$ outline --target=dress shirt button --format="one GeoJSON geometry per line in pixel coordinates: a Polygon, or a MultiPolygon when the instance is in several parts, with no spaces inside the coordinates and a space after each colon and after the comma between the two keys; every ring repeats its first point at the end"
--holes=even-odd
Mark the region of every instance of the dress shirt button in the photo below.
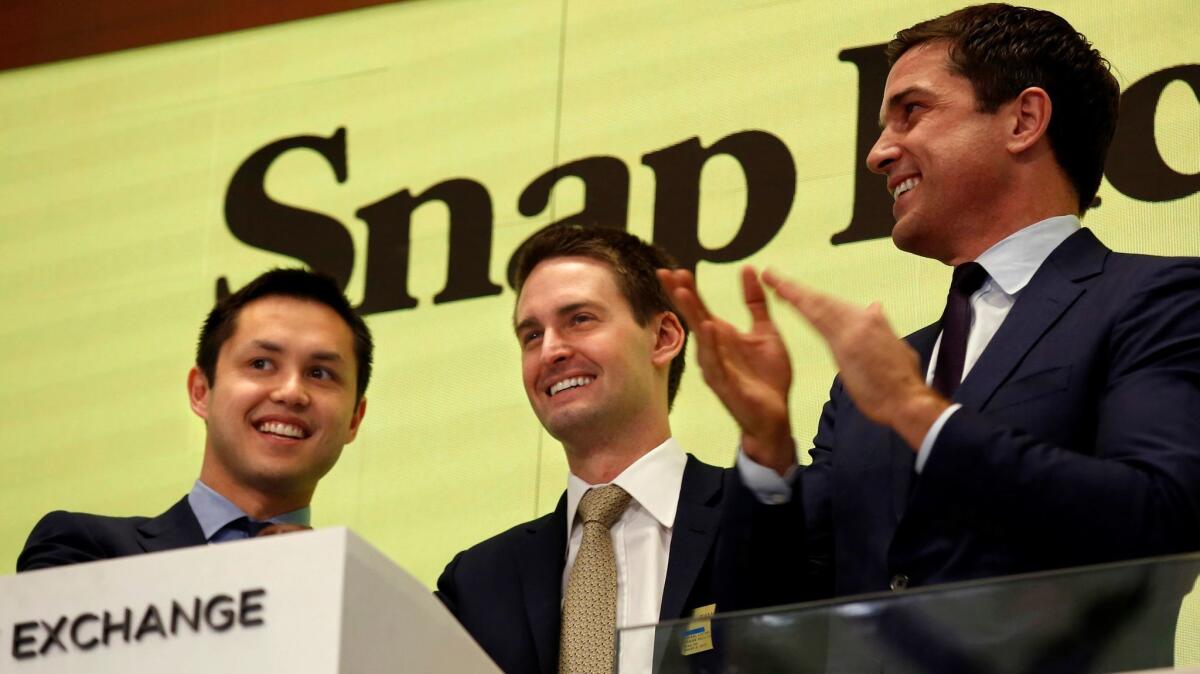
{"type": "Polygon", "coordinates": [[[769,495],[768,495],[767,499],[771,505],[779,505],[787,503],[791,500],[788,495],[774,493],[769,495]]]}
{"type": "Polygon", "coordinates": [[[891,579],[889,587],[891,591],[901,591],[907,588],[909,581],[908,575],[903,574],[896,574],[891,579]]]}

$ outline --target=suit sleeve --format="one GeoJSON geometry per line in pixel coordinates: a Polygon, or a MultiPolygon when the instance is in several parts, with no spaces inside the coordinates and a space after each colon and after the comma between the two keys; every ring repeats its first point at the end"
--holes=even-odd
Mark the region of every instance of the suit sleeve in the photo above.
{"type": "Polygon", "coordinates": [[[986,414],[961,408],[944,425],[920,479],[922,490],[933,490],[933,499],[970,509],[979,521],[1026,540],[1054,546],[1082,562],[1166,554],[1200,548],[1200,260],[1187,260],[1159,270],[1119,313],[1107,341],[1107,372],[1096,379],[1105,387],[1099,397],[1093,446],[1068,450],[996,422],[986,414]]]}
{"type": "Polygon", "coordinates": [[[109,558],[78,514],[62,511],[54,511],[44,516],[33,528],[17,561],[16,568],[18,572],[54,567],[109,558]]]}
{"type": "Polygon", "coordinates": [[[831,388],[829,398],[823,406],[812,448],[809,452],[811,463],[803,467],[797,483],[800,487],[799,497],[804,501],[805,575],[819,597],[833,596],[834,590],[835,541],[832,508],[832,481],[834,433],[838,409],[837,402],[844,397],[840,378],[835,378],[831,388]]]}
{"type": "Polygon", "coordinates": [[[457,566],[464,553],[460,552],[449,562],[437,580],[437,588],[434,594],[446,607],[452,614],[458,617],[458,595],[456,577],[455,577],[457,566]]]}
{"type": "Polygon", "coordinates": [[[749,609],[799,602],[824,596],[825,592],[809,575],[804,562],[806,541],[799,530],[804,518],[802,500],[795,497],[783,504],[763,504],[742,481],[740,473],[736,468],[728,472],[734,483],[733,498],[725,510],[723,528],[727,533],[723,535],[726,559],[733,561],[733,572],[728,574],[732,583],[724,591],[722,611],[749,609]]]}

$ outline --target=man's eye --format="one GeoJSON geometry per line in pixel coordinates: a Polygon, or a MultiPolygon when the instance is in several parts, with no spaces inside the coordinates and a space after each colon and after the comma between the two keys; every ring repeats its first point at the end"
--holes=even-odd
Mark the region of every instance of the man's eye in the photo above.
{"type": "Polygon", "coordinates": [[[250,365],[253,369],[257,369],[264,370],[270,368],[270,360],[263,358],[256,358],[251,361],[250,365]]]}
{"type": "Polygon", "coordinates": [[[328,369],[321,367],[315,367],[310,370],[310,376],[316,379],[329,380],[334,378],[333,373],[328,369]]]}
{"type": "Polygon", "coordinates": [[[905,105],[904,108],[906,114],[911,116],[915,111],[924,107],[921,103],[911,102],[905,105]]]}
{"type": "Polygon", "coordinates": [[[540,338],[542,333],[539,331],[532,330],[525,333],[521,336],[520,341],[522,345],[527,345],[540,338]]]}
{"type": "Polygon", "coordinates": [[[578,314],[572,317],[572,323],[576,324],[580,324],[588,322],[592,320],[591,316],[587,314],[578,314]]]}

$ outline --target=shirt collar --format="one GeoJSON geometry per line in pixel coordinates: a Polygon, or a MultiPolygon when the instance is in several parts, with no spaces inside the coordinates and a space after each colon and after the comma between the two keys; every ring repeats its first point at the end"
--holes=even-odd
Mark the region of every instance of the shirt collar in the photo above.
{"type": "MultiPolygon", "coordinates": [[[[247,515],[228,499],[197,479],[188,497],[188,502],[200,525],[206,540],[211,540],[216,533],[231,522],[247,515]]],[[[309,506],[270,518],[271,522],[285,524],[296,524],[309,526],[311,518],[311,510],[309,506]]]]}
{"type": "MultiPolygon", "coordinates": [[[[621,487],[644,509],[656,519],[660,525],[669,529],[673,526],[687,457],[679,443],[672,438],[668,438],[665,442],[641,457],[628,467],[610,483],[621,487]]],[[[573,474],[569,474],[567,493],[567,532],[569,540],[579,502],[589,489],[604,485],[591,485],[573,474]]]]}
{"type": "Polygon", "coordinates": [[[1023,228],[990,247],[975,260],[984,267],[992,281],[1006,294],[1015,295],[1025,287],[1050,254],[1066,239],[1081,227],[1080,221],[1075,214],[1052,217],[1023,228]]]}

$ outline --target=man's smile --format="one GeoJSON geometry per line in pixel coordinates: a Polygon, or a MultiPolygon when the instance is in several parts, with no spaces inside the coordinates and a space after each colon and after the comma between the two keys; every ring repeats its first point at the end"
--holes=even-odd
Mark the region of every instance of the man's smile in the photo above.
{"type": "Polygon", "coordinates": [[[260,433],[281,438],[292,439],[304,439],[310,436],[311,432],[302,422],[271,419],[266,419],[255,422],[254,426],[260,433]]]}
{"type": "Polygon", "coordinates": [[[553,397],[563,391],[575,388],[587,386],[593,382],[595,378],[594,376],[577,376],[575,377],[569,377],[561,380],[547,388],[546,392],[548,396],[553,397]]]}
{"type": "Polygon", "coordinates": [[[911,176],[897,183],[891,190],[894,200],[898,200],[903,194],[913,189],[921,183],[921,176],[911,176]]]}

